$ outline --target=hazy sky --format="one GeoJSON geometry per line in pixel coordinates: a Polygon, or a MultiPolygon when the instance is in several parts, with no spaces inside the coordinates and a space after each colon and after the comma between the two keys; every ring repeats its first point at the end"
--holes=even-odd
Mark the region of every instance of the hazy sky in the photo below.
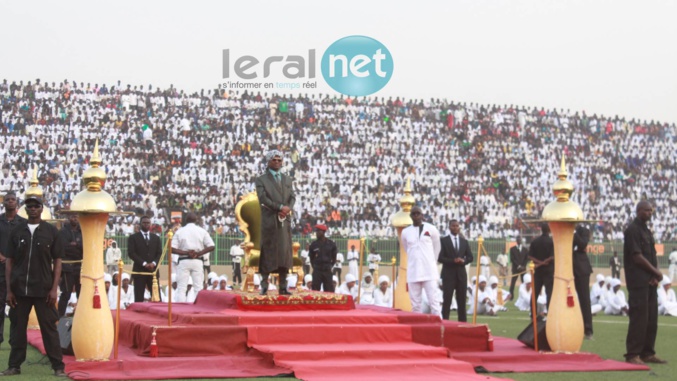
{"type": "Polygon", "coordinates": [[[364,1],[289,1],[182,1],[143,1],[1,2],[0,10],[3,32],[0,60],[0,79],[58,81],[65,79],[111,85],[119,79],[126,84],[164,86],[171,84],[185,90],[213,89],[222,81],[222,49],[230,49],[231,56],[307,55],[307,49],[316,49],[318,92],[333,92],[323,80],[318,66],[323,52],[337,39],[351,35],[365,35],[381,41],[391,51],[395,65],[391,81],[376,96],[403,96],[407,98],[445,98],[457,101],[555,107],[602,114],[677,122],[677,2],[669,0],[628,1],[624,0],[566,0],[364,1]]]}

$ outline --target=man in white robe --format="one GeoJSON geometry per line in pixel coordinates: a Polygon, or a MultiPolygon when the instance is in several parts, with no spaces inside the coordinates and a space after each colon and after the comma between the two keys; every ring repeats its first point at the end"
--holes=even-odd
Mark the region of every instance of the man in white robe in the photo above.
{"type": "Polygon", "coordinates": [[[355,249],[355,245],[352,245],[350,251],[348,251],[347,256],[348,265],[349,269],[349,273],[353,275],[357,280],[358,276],[359,254],[355,249]]]}
{"type": "MultiPolygon", "coordinates": [[[[436,292],[439,275],[437,268],[437,260],[441,247],[439,231],[436,227],[423,221],[423,214],[420,207],[414,206],[411,210],[410,215],[414,224],[402,230],[401,243],[407,254],[407,279],[410,298],[413,312],[422,312],[422,294],[424,290],[428,300],[436,300],[436,292]]],[[[441,315],[441,306],[436,303],[431,303],[431,315],[441,315]]]]}

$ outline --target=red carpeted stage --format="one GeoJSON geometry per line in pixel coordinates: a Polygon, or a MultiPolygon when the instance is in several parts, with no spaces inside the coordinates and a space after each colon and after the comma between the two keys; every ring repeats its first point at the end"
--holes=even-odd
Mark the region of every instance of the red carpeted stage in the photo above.
{"type": "MultiPolygon", "coordinates": [[[[489,380],[497,378],[475,373],[475,368],[496,372],[643,370],[648,368],[602,359],[592,354],[559,355],[537,353],[513,339],[492,338],[486,325],[473,325],[441,320],[433,316],[375,307],[355,306],[351,298],[340,295],[315,292],[299,292],[290,297],[280,296],[273,292],[264,298],[251,293],[233,292],[201,291],[195,304],[173,304],[172,327],[167,326],[167,305],[160,303],[133,304],[128,310],[121,312],[119,359],[106,362],[76,362],[72,356],[65,356],[67,374],[74,379],[113,380],[191,378],[236,378],[289,375],[305,380],[337,380],[357,377],[364,380],[404,380],[437,379],[489,380]],[[159,357],[149,357],[153,329],[156,333],[159,357]]],[[[29,333],[29,342],[44,352],[38,330],[29,333]]]]}

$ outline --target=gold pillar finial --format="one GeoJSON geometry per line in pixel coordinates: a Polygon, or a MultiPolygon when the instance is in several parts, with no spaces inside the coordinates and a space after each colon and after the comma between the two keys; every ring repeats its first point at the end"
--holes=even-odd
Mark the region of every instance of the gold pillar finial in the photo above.
{"type": "Polygon", "coordinates": [[[37,174],[38,167],[37,164],[34,164],[33,167],[32,175],[31,179],[29,183],[32,187],[37,187],[39,183],[38,179],[37,174]]]}

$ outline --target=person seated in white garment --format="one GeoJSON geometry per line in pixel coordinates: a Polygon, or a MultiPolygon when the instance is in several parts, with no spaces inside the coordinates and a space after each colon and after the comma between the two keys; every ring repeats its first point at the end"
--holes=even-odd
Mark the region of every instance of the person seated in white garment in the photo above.
{"type": "Polygon", "coordinates": [[[672,288],[671,280],[668,276],[664,275],[661,282],[661,286],[657,289],[658,303],[658,311],[660,315],[677,316],[677,299],[674,291],[672,288]]]}
{"type": "MultiPolygon", "coordinates": [[[[477,311],[477,315],[483,315],[496,316],[499,308],[495,299],[494,294],[491,290],[491,288],[487,287],[487,280],[484,275],[480,275],[478,279],[478,284],[477,311]]],[[[473,300],[468,310],[468,314],[474,314],[474,300],[473,300]]]]}
{"type": "Polygon", "coordinates": [[[512,295],[508,292],[499,287],[499,282],[498,277],[492,275],[489,279],[490,290],[493,294],[493,299],[496,300],[497,305],[500,311],[508,311],[504,304],[508,301],[512,299],[512,295]]]}
{"type": "Polygon", "coordinates": [[[226,275],[225,274],[218,277],[219,284],[218,289],[219,291],[232,290],[232,287],[228,285],[228,279],[226,275]]]}
{"type": "Polygon", "coordinates": [[[612,294],[608,295],[607,303],[607,307],[605,309],[605,315],[617,315],[628,316],[629,308],[625,294],[621,289],[621,280],[613,278],[611,282],[612,294]]]}
{"type": "Polygon", "coordinates": [[[336,293],[340,294],[349,295],[353,296],[353,300],[356,300],[358,295],[358,289],[356,283],[356,279],[351,272],[345,275],[344,281],[339,287],[336,293]]]}
{"type": "MultiPolygon", "coordinates": [[[[532,280],[530,274],[524,274],[523,281],[519,288],[519,296],[515,302],[515,306],[521,311],[530,311],[531,309],[532,280]]],[[[537,306],[539,313],[544,311],[545,304],[545,300],[543,298],[539,297],[537,301],[537,306]]]]}
{"type": "Polygon", "coordinates": [[[388,275],[381,275],[378,280],[379,282],[379,287],[374,290],[374,305],[384,307],[393,308],[393,290],[390,286],[390,281],[388,275]]]}
{"type": "Polygon", "coordinates": [[[374,290],[376,289],[375,285],[373,281],[372,274],[369,272],[365,272],[363,275],[363,279],[360,285],[360,293],[359,304],[366,305],[374,305],[374,290]]]}
{"type": "Polygon", "coordinates": [[[613,278],[609,276],[608,275],[605,279],[604,287],[603,285],[600,296],[600,304],[604,310],[607,307],[609,298],[613,297],[613,291],[611,287],[611,285],[613,278]]]}
{"type": "Polygon", "coordinates": [[[106,273],[104,275],[104,282],[105,288],[106,296],[107,298],[110,293],[110,290],[112,281],[112,277],[110,274],[106,273]]]}
{"type": "Polygon", "coordinates": [[[304,277],[304,283],[306,283],[299,288],[299,289],[303,291],[307,291],[312,290],[312,274],[306,274],[304,277]]]}
{"type": "Polygon", "coordinates": [[[286,278],[287,282],[287,289],[290,293],[291,292],[295,291],[297,288],[298,276],[295,274],[288,274],[286,278]]]}
{"type": "MultiPolygon", "coordinates": [[[[126,308],[134,302],[134,286],[130,285],[130,275],[127,273],[122,273],[122,283],[120,291],[120,309],[123,310],[128,309],[126,308]]],[[[114,290],[112,286],[110,291],[112,291],[109,295],[109,299],[110,309],[113,310],[117,309],[117,295],[118,291],[116,286],[114,290]]]]}
{"type": "Polygon", "coordinates": [[[596,282],[592,286],[590,292],[590,299],[593,306],[597,304],[601,306],[601,301],[602,295],[604,290],[605,278],[603,274],[596,274],[596,282]]]}

